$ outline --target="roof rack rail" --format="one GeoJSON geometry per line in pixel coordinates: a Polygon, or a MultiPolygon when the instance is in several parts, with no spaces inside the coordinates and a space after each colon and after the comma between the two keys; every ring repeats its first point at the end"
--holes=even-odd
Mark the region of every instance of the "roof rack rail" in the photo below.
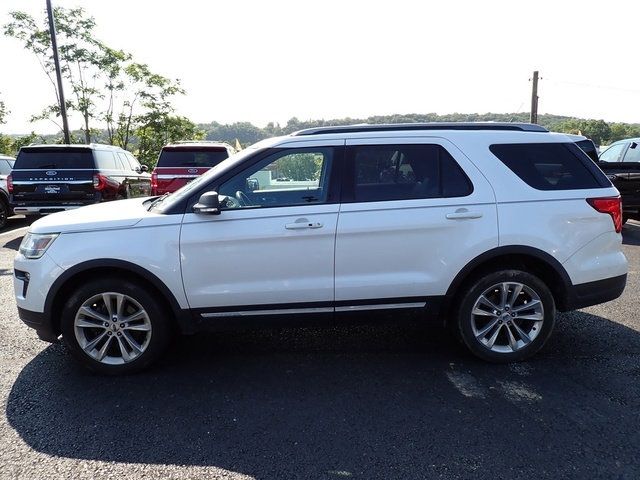
{"type": "Polygon", "coordinates": [[[228,143],[223,141],[203,140],[181,140],[179,141],[171,142],[171,144],[188,144],[193,143],[206,144],[210,143],[211,144],[223,144],[228,145],[228,143]]]}
{"type": "Polygon", "coordinates": [[[546,128],[536,124],[524,123],[490,122],[431,122],[429,123],[408,123],[386,124],[368,124],[318,127],[300,130],[291,134],[293,136],[300,136],[324,134],[341,133],[373,132],[378,131],[403,131],[426,130],[494,130],[513,131],[536,132],[549,132],[546,128]]]}

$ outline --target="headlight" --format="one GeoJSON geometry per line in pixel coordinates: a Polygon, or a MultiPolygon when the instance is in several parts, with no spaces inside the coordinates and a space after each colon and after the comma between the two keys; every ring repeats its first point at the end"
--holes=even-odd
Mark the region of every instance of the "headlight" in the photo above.
{"type": "Polygon", "coordinates": [[[26,259],[37,259],[41,257],[59,234],[58,233],[50,234],[41,234],[27,233],[20,244],[19,251],[26,259]]]}

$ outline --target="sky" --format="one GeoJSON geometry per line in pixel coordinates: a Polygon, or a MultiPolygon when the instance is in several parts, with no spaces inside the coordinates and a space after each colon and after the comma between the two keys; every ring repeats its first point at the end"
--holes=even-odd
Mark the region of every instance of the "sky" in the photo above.
{"type": "MultiPolygon", "coordinates": [[[[400,113],[443,113],[529,112],[532,71],[540,70],[539,112],[626,122],[640,122],[640,60],[637,53],[640,2],[572,0],[503,1],[499,0],[389,1],[326,0],[322,1],[170,0],[52,0],[54,5],[66,7],[82,6],[97,22],[96,36],[112,47],[124,49],[162,75],[180,80],[187,93],[175,100],[177,113],[197,122],[251,122],[261,127],[271,121],[283,124],[293,116],[301,120],[367,116],[400,113]]],[[[54,100],[52,87],[33,55],[22,48],[18,41],[0,35],[0,96],[11,112],[0,131],[7,133],[53,133],[58,129],[50,122],[29,123],[29,118],[54,100]]],[[[16,9],[44,17],[45,0],[0,0],[0,25],[8,22],[8,12],[16,9]]],[[[78,117],[70,120],[71,128],[80,128],[78,117]]]]}

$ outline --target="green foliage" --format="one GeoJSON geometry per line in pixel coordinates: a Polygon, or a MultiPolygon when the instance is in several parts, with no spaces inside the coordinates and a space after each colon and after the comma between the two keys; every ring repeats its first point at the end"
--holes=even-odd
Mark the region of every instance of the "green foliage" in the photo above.
{"type": "Polygon", "coordinates": [[[8,116],[9,112],[5,104],[1,99],[0,102],[0,124],[4,124],[6,121],[6,117],[8,116]]]}
{"type": "Polygon", "coordinates": [[[150,167],[155,166],[158,155],[162,147],[168,143],[183,140],[203,140],[205,132],[197,127],[194,123],[184,117],[175,116],[171,116],[154,112],[146,117],[146,122],[136,129],[135,134],[138,139],[138,147],[136,154],[140,162],[150,167]]]}
{"type": "MultiPolygon", "coordinates": [[[[62,72],[66,85],[65,90],[72,92],[66,103],[67,111],[79,113],[84,121],[82,129],[85,143],[89,143],[99,135],[93,125],[98,122],[105,122],[107,126],[106,136],[100,139],[127,149],[132,147],[133,131],[149,123],[149,116],[168,117],[173,111],[171,96],[184,93],[178,82],[152,72],[147,65],[135,62],[129,53],[109,47],[94,36],[95,20],[81,8],[66,9],[59,7],[54,10],[62,72]]],[[[34,53],[52,84],[57,101],[46,107],[31,120],[49,119],[54,120],[60,116],[59,100],[56,86],[54,65],[46,16],[38,21],[22,11],[10,12],[11,21],[4,26],[5,35],[18,39],[26,49],[34,53]]]]}
{"type": "Polygon", "coordinates": [[[323,155],[318,153],[297,153],[282,157],[275,162],[274,167],[274,172],[275,178],[285,177],[295,181],[304,181],[319,180],[323,162],[323,155]]]}
{"type": "Polygon", "coordinates": [[[22,136],[18,136],[0,135],[0,153],[5,155],[16,156],[21,147],[34,143],[38,142],[38,140],[42,140],[42,138],[33,132],[29,134],[22,136]]]}

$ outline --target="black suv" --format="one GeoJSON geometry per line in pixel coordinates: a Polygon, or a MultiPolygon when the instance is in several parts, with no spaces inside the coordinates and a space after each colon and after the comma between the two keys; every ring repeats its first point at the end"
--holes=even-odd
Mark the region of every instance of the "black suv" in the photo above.
{"type": "Polygon", "coordinates": [[[39,145],[22,147],[16,159],[13,171],[8,180],[8,186],[11,204],[16,214],[47,214],[79,207],[84,205],[111,200],[150,195],[151,178],[146,166],[140,164],[132,154],[118,147],[96,144],[89,145],[39,145]]]}
{"type": "Polygon", "coordinates": [[[600,154],[599,161],[599,166],[609,177],[621,193],[623,209],[623,220],[632,219],[640,220],[640,138],[632,138],[619,141],[612,144],[600,154]]]}

